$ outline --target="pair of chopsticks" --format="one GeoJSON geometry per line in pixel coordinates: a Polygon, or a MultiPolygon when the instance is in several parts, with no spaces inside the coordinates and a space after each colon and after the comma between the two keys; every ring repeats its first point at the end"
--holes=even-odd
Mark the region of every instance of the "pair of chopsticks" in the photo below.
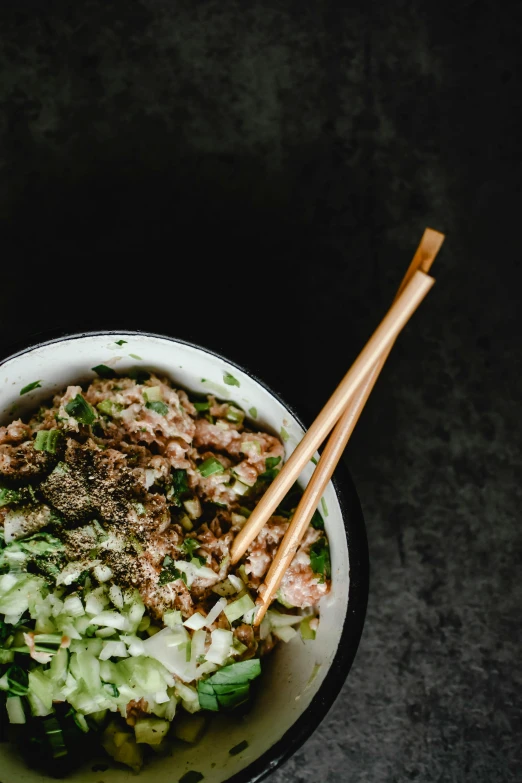
{"type": "Polygon", "coordinates": [[[325,439],[333,431],[299,503],[262,586],[259,590],[258,604],[254,624],[259,625],[274,598],[286,570],[290,566],[317,506],[351,435],[382,368],[398,335],[436,281],[427,274],[444,240],[444,235],[427,227],[390,309],[354,363],[258,504],[234,541],[231,552],[232,563],[236,563],[245,553],[325,439]]]}

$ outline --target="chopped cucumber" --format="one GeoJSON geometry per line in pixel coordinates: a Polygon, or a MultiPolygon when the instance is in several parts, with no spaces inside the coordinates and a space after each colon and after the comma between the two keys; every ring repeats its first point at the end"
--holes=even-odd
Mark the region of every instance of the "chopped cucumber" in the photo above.
{"type": "Polygon", "coordinates": [[[196,744],[201,738],[206,728],[208,722],[206,717],[202,712],[192,714],[186,713],[180,713],[174,722],[173,731],[175,737],[187,743],[196,744]]]}
{"type": "Polygon", "coordinates": [[[152,718],[144,718],[137,721],[134,728],[136,740],[137,744],[159,745],[162,741],[170,729],[170,725],[169,721],[150,717],[152,718]]]}
{"type": "Polygon", "coordinates": [[[135,772],[139,772],[143,764],[143,753],[136,741],[135,735],[122,724],[112,720],[103,733],[102,738],[102,744],[107,753],[116,761],[130,767],[135,772]]]}
{"type": "Polygon", "coordinates": [[[26,724],[26,719],[21,698],[17,696],[12,696],[7,698],[6,705],[9,721],[12,724],[26,724]]]}

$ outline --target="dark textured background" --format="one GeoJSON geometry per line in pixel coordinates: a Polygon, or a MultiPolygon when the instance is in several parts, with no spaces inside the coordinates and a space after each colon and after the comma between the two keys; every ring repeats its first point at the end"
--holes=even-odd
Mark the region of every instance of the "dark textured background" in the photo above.
{"type": "Polygon", "coordinates": [[[521,384],[520,255],[522,78],[518,54],[522,29],[520,6],[476,0],[376,3],[243,1],[92,0],[81,3],[31,1],[2,4],[0,11],[0,161],[2,350],[40,328],[117,325],[161,331],[196,341],[248,364],[311,420],[386,309],[426,224],[448,233],[446,243],[433,271],[438,283],[396,347],[346,454],[367,518],[372,570],[368,618],[356,662],[339,700],[317,732],[272,780],[296,783],[438,781],[521,781],[520,563],[521,384]]]}

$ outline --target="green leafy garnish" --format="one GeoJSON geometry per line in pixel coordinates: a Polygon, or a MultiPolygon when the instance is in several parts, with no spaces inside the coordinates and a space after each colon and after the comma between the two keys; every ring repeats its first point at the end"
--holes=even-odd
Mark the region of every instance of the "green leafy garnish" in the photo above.
{"type": "Polygon", "coordinates": [[[226,385],[235,386],[240,387],[240,382],[231,374],[227,372],[223,374],[223,380],[226,385]]]}
{"type": "Polygon", "coordinates": [[[209,458],[205,460],[198,466],[198,470],[204,478],[214,474],[224,472],[225,468],[223,466],[220,461],[213,457],[209,457],[209,458]]]}
{"type": "Polygon", "coordinates": [[[172,472],[172,483],[167,495],[168,499],[175,502],[175,504],[179,506],[183,497],[190,493],[187,477],[187,471],[184,469],[174,469],[172,472]]]}
{"type": "Polygon", "coordinates": [[[264,485],[273,481],[279,473],[277,467],[281,461],[281,457],[268,457],[265,461],[266,470],[258,476],[256,483],[256,489],[262,489],[264,485]]]}
{"type": "Polygon", "coordinates": [[[12,665],[7,671],[7,680],[9,687],[9,695],[14,696],[24,696],[28,693],[29,687],[28,672],[16,665],[12,665]]]}
{"type": "Polygon", "coordinates": [[[52,429],[50,430],[42,430],[38,431],[34,442],[34,447],[36,450],[40,450],[55,454],[62,435],[59,429],[52,429]]]}
{"type": "Polygon", "coordinates": [[[169,410],[168,405],[161,401],[147,401],[145,405],[146,408],[152,410],[160,415],[165,416],[168,414],[169,410]]]}
{"type": "Polygon", "coordinates": [[[68,403],[65,407],[65,411],[79,422],[90,426],[96,419],[96,414],[94,410],[81,394],[77,394],[75,398],[68,403]]]}
{"type": "Polygon", "coordinates": [[[326,579],[330,578],[331,574],[330,552],[328,542],[325,537],[321,537],[318,541],[313,544],[310,550],[310,562],[312,570],[316,576],[320,577],[320,582],[324,583],[326,579]]]}
{"type": "Polygon", "coordinates": [[[237,755],[243,751],[243,750],[247,749],[249,745],[248,741],[244,740],[229,750],[229,754],[233,756],[237,755]]]}
{"type": "Polygon", "coordinates": [[[41,380],[39,380],[31,383],[23,387],[20,391],[20,396],[21,396],[37,388],[41,388],[41,380]]]}
{"type": "Polygon", "coordinates": [[[201,708],[217,712],[221,709],[231,709],[248,700],[250,693],[250,681],[258,677],[261,673],[260,659],[251,659],[224,667],[207,679],[198,681],[198,696],[201,708]]]}
{"type": "Polygon", "coordinates": [[[118,377],[118,375],[115,370],[105,364],[101,364],[91,368],[95,372],[99,375],[98,376],[104,379],[112,379],[118,377]]]}
{"type": "Polygon", "coordinates": [[[122,345],[127,343],[128,341],[121,339],[117,341],[114,343],[120,346],[122,346],[122,345]]]}
{"type": "Polygon", "coordinates": [[[207,401],[205,402],[194,402],[193,404],[196,410],[196,411],[201,412],[209,410],[210,406],[209,402],[207,401]]]}
{"type": "Polygon", "coordinates": [[[186,538],[183,542],[182,547],[182,551],[192,557],[193,553],[202,545],[198,540],[190,538],[186,538]]]}
{"type": "Polygon", "coordinates": [[[164,558],[163,567],[159,577],[159,585],[163,586],[171,582],[181,579],[187,584],[187,578],[185,573],[180,571],[175,567],[173,559],[168,555],[164,558]]]}
{"type": "Polygon", "coordinates": [[[317,508],[313,515],[311,520],[311,524],[314,529],[320,530],[324,530],[324,522],[320,513],[317,508]]]}
{"type": "Polygon", "coordinates": [[[251,407],[248,412],[252,418],[256,419],[258,415],[257,408],[255,407],[251,407]]]}

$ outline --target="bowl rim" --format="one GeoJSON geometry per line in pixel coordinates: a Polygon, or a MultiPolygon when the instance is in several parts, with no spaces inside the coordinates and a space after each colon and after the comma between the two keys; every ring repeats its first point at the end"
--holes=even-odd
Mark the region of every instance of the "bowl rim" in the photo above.
{"type": "MultiPolygon", "coordinates": [[[[369,591],[369,553],[365,523],[358,495],[350,473],[345,463],[341,459],[331,480],[341,509],[347,543],[350,572],[348,606],[337,651],[326,675],[317,692],[308,706],[280,739],[243,769],[226,779],[225,783],[259,783],[289,759],[315,731],[326,716],[339,695],[350,671],[361,639],[366,614],[369,591]]],[[[307,429],[297,411],[276,391],[248,368],[212,349],[207,348],[191,341],[160,333],[128,328],[116,329],[111,324],[111,328],[70,332],[60,329],[38,331],[25,339],[11,342],[14,352],[0,358],[0,367],[9,361],[41,347],[69,340],[100,336],[124,335],[157,338],[184,345],[214,356],[241,371],[258,383],[292,414],[303,429],[307,429]]]]}

